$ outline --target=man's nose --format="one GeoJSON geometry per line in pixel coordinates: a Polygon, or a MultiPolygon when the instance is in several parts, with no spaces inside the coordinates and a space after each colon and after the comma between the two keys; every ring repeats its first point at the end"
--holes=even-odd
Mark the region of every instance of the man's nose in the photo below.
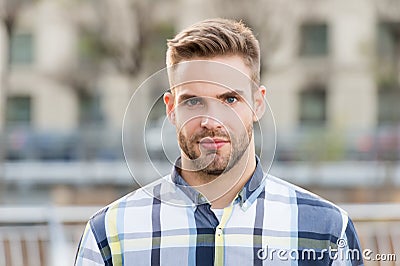
{"type": "Polygon", "coordinates": [[[206,109],[205,107],[204,112],[201,118],[201,126],[209,129],[222,128],[224,126],[222,121],[225,121],[228,116],[229,118],[231,112],[232,112],[229,107],[225,105],[218,100],[212,100],[207,102],[206,109]]]}
{"type": "Polygon", "coordinates": [[[203,116],[201,119],[201,127],[208,128],[206,129],[211,129],[222,128],[222,124],[217,119],[210,116],[203,116]]]}

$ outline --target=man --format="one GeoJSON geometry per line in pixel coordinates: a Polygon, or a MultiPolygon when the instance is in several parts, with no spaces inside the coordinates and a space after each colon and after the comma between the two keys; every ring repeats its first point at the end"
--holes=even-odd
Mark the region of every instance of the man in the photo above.
{"type": "Polygon", "coordinates": [[[222,19],[213,19],[200,22],[182,31],[173,39],[168,41],[167,61],[170,90],[164,95],[167,117],[176,128],[181,155],[177,160],[171,174],[120,199],[101,210],[90,219],[81,240],[75,265],[362,265],[360,246],[353,224],[345,212],[336,206],[304,190],[263,172],[260,161],[255,152],[253,126],[263,115],[266,109],[264,99],[266,88],[260,85],[260,51],[258,42],[249,28],[240,22],[222,19]]]}

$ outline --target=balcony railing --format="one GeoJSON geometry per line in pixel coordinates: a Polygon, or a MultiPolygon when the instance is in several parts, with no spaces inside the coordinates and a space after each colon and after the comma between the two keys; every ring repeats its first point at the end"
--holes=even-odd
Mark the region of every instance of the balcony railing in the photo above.
{"type": "MultiPolygon", "coordinates": [[[[101,207],[26,207],[4,206],[0,208],[0,265],[9,266],[38,266],[53,265],[62,266],[72,265],[78,243],[86,222],[90,216],[101,207]]],[[[364,262],[368,265],[397,265],[400,255],[400,204],[385,204],[344,204],[340,206],[347,211],[355,223],[363,249],[368,249],[373,252],[367,254],[372,259],[364,262]],[[398,261],[392,261],[381,262],[372,260],[377,254],[384,254],[387,258],[394,253],[390,258],[398,261]]]]}
{"type": "MultiPolygon", "coordinates": [[[[134,185],[134,181],[129,172],[126,162],[122,160],[116,161],[72,161],[68,162],[62,161],[18,161],[3,163],[0,170],[0,184],[11,185],[60,185],[64,184],[69,185],[99,185],[103,184],[114,185],[134,185]]],[[[316,185],[326,187],[358,187],[361,185],[364,187],[383,187],[387,186],[396,187],[400,187],[400,162],[376,161],[351,161],[311,163],[305,162],[278,162],[273,163],[269,173],[276,176],[283,178],[288,181],[303,186],[316,185]]],[[[135,174],[140,177],[142,182],[146,183],[154,180],[155,166],[161,176],[169,173],[172,167],[171,162],[161,161],[157,161],[135,170],[135,174]]]]}
{"type": "MultiPolygon", "coordinates": [[[[380,127],[375,130],[367,131],[341,131],[335,132],[320,128],[303,128],[293,132],[278,132],[275,160],[280,161],[334,161],[353,160],[374,161],[378,160],[387,161],[400,161],[400,125],[396,126],[380,127]]],[[[26,128],[14,127],[0,133],[1,152],[3,152],[5,160],[59,160],[70,161],[93,160],[117,160],[123,158],[120,130],[101,127],[92,127],[70,132],[39,132],[26,128]]],[[[147,149],[151,157],[157,159],[163,158],[163,146],[160,140],[161,130],[158,125],[146,128],[147,149]]],[[[176,139],[175,130],[164,132],[166,138],[176,139]]],[[[259,135],[256,131],[255,137],[257,148],[260,142],[259,135]]]]}

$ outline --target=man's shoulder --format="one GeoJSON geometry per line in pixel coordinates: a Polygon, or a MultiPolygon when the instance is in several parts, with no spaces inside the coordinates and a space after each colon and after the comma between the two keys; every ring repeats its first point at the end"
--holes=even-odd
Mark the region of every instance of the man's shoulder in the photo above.
{"type": "Polygon", "coordinates": [[[346,211],[341,208],[335,204],[325,199],[320,196],[309,191],[299,186],[272,175],[268,175],[266,187],[266,192],[283,194],[288,198],[292,204],[295,204],[302,208],[307,207],[314,208],[314,210],[320,210],[325,212],[329,212],[340,216],[347,215],[346,211]]]}
{"type": "Polygon", "coordinates": [[[159,202],[167,204],[176,204],[180,205],[187,200],[186,196],[181,192],[171,180],[170,174],[161,178],[135,190],[104,207],[91,216],[90,220],[96,219],[96,217],[109,215],[112,211],[129,209],[131,211],[137,210],[142,212],[146,207],[151,208],[155,203],[159,202]]]}
{"type": "Polygon", "coordinates": [[[328,234],[337,238],[343,235],[347,227],[349,220],[347,212],[333,203],[305,189],[276,177],[268,175],[266,186],[266,200],[269,196],[273,200],[277,199],[285,202],[286,206],[290,205],[291,213],[295,215],[297,222],[297,226],[299,233],[305,238],[309,238],[311,233],[313,239],[325,239],[326,235],[328,234]]]}

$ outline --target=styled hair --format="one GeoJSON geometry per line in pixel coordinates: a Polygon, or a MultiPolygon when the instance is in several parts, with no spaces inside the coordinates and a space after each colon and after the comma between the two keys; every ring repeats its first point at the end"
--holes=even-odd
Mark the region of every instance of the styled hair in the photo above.
{"type": "Polygon", "coordinates": [[[251,78],[256,84],[260,84],[260,50],[259,43],[250,28],[240,21],[218,18],[213,19],[208,19],[197,23],[183,30],[172,39],[167,40],[168,47],[166,57],[166,62],[168,67],[174,66],[175,64],[195,58],[211,58],[216,56],[231,55],[237,55],[242,57],[245,63],[251,70],[251,78]]]}

